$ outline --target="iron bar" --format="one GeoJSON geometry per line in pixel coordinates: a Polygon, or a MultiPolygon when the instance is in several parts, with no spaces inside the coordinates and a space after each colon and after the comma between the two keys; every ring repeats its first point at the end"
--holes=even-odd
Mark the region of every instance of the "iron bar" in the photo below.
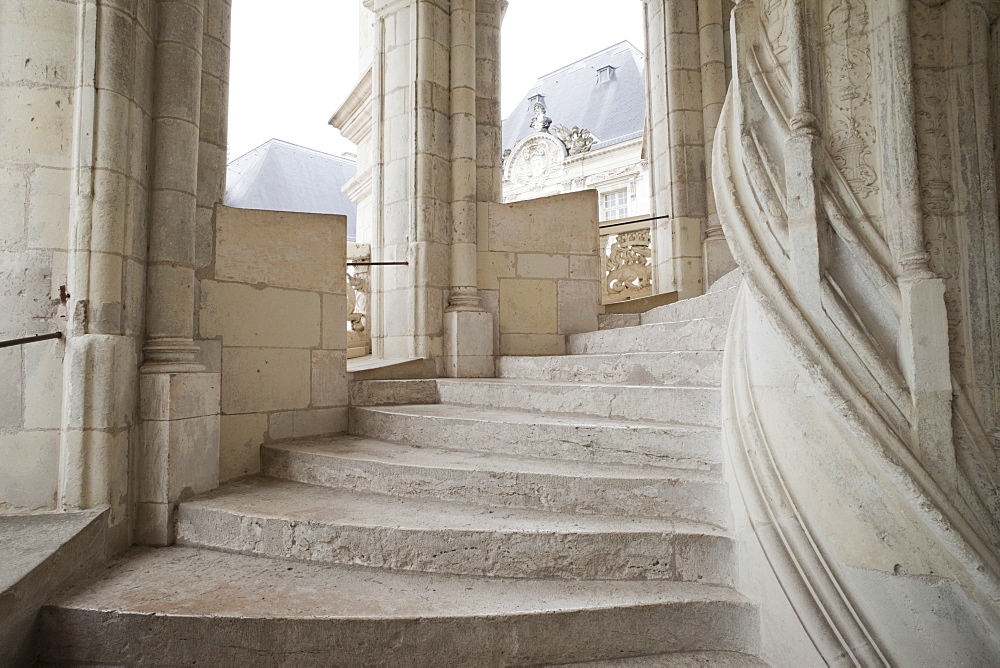
{"type": "Polygon", "coordinates": [[[63,333],[61,332],[52,333],[21,338],[0,342],[0,348],[10,347],[30,343],[48,340],[63,338],[63,333]]]}

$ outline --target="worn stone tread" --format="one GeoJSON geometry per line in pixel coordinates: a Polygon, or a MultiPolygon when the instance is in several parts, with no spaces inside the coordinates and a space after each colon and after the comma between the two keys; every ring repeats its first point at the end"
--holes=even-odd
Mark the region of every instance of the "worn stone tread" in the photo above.
{"type": "Polygon", "coordinates": [[[441,404],[419,404],[415,405],[356,407],[350,410],[351,431],[357,434],[410,445],[484,451],[511,456],[543,457],[569,460],[718,471],[721,464],[721,443],[718,428],[662,423],[640,420],[625,420],[578,414],[535,413],[512,409],[441,404]]]}
{"type": "Polygon", "coordinates": [[[396,444],[361,436],[346,435],[323,439],[272,443],[261,448],[262,472],[267,476],[318,485],[400,496],[430,498],[483,505],[588,514],[687,519],[724,527],[728,519],[728,499],[722,477],[719,473],[645,465],[604,464],[547,458],[518,457],[483,451],[467,451],[396,444]]]}
{"type": "Polygon", "coordinates": [[[674,424],[719,427],[721,420],[721,393],[718,388],[672,385],[654,386],[497,378],[499,379],[438,379],[439,402],[467,406],[504,408],[548,414],[554,413],[587,415],[628,420],[640,420],[674,424]]]}
{"type": "Polygon", "coordinates": [[[664,654],[653,656],[626,658],[622,659],[568,664],[560,664],[560,668],[700,668],[704,667],[717,668],[768,668],[768,664],[758,657],[743,653],[733,652],[700,651],[664,654]]]}
{"type": "Polygon", "coordinates": [[[280,665],[315,666],[379,665],[516,665],[595,660],[709,649],[753,653],[757,646],[757,613],[752,605],[729,587],[670,582],[577,582],[446,576],[292,562],[182,547],[157,549],[135,548],[46,607],[40,619],[41,662],[130,665],[167,662],[178,665],[280,665]]]}
{"type": "Polygon", "coordinates": [[[496,508],[422,498],[403,498],[322,487],[283,480],[256,477],[242,479],[179,506],[177,523],[178,543],[274,557],[432,572],[510,577],[548,577],[574,579],[650,578],[732,584],[733,542],[725,532],[711,525],[689,521],[571,514],[512,508],[496,508]]]}
{"type": "Polygon", "coordinates": [[[389,463],[405,467],[443,469],[458,472],[485,472],[491,475],[503,473],[522,474],[535,474],[574,478],[589,477],[604,479],[654,482],[661,481],[722,482],[721,474],[662,466],[634,466],[532,457],[516,457],[484,451],[473,451],[444,448],[407,446],[357,435],[343,435],[329,438],[297,440],[271,443],[262,447],[264,451],[275,450],[307,454],[317,457],[357,461],[389,463]]]}
{"type": "Polygon", "coordinates": [[[724,347],[729,317],[714,317],[710,318],[695,318],[618,327],[567,335],[567,353],[571,355],[613,354],[650,352],[703,351],[722,351],[724,347]]]}
{"type": "Polygon", "coordinates": [[[501,378],[562,381],[633,385],[671,385],[705,387],[719,387],[721,379],[722,351],[682,351],[568,355],[554,356],[504,356],[497,359],[497,375],[501,378]]]}

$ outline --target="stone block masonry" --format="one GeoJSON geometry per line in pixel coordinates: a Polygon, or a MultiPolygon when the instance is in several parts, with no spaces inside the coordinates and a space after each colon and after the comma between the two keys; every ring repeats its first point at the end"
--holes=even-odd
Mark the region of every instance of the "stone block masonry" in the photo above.
{"type": "Polygon", "coordinates": [[[346,329],[346,305],[344,267],[346,260],[346,217],[338,216],[236,209],[220,206],[216,210],[215,265],[200,274],[199,338],[203,346],[203,364],[221,372],[219,477],[222,481],[259,472],[259,447],[267,441],[340,433],[347,428],[346,329]]]}
{"type": "Polygon", "coordinates": [[[597,330],[601,278],[598,260],[597,193],[591,190],[516,203],[489,205],[489,227],[480,230],[478,261],[478,281],[484,307],[495,316],[494,347],[502,355],[545,355],[564,354],[567,334],[597,330]]]}

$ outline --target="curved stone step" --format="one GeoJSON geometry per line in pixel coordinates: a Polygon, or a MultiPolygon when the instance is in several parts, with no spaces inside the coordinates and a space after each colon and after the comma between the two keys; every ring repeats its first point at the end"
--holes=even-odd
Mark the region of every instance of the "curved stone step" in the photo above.
{"type": "Polygon", "coordinates": [[[546,356],[504,356],[497,359],[497,375],[501,378],[637,385],[670,385],[716,387],[721,385],[722,351],[672,351],[674,352],[546,356]]]}
{"type": "Polygon", "coordinates": [[[721,465],[721,447],[719,430],[710,428],[667,425],[648,422],[632,422],[587,416],[544,415],[519,411],[436,404],[406,406],[357,407],[350,410],[351,433],[403,444],[482,451],[511,456],[543,457],[601,463],[648,465],[718,472],[721,465]]]}
{"type": "Polygon", "coordinates": [[[513,580],[404,573],[291,562],[179,547],[161,549],[135,548],[45,608],[40,619],[40,661],[46,663],[123,665],[156,664],[343,666],[370,665],[442,666],[463,665],[489,666],[568,663],[664,653],[710,650],[757,653],[759,624],[755,608],[731,589],[690,583],[597,581],[513,580]]]}
{"type": "Polygon", "coordinates": [[[725,533],[708,525],[675,521],[551,513],[540,511],[485,507],[421,499],[408,499],[340,490],[268,478],[246,478],[178,507],[177,543],[272,557],[426,572],[505,577],[584,579],[657,579],[732,585],[734,543],[725,533]]]}
{"type": "Polygon", "coordinates": [[[579,414],[629,420],[638,420],[719,428],[721,421],[721,391],[717,388],[670,386],[642,386],[571,382],[504,379],[438,379],[438,396],[441,403],[458,405],[513,409],[539,413],[579,414]]]}
{"type": "Polygon", "coordinates": [[[717,474],[648,466],[636,467],[507,456],[481,451],[466,451],[399,445],[357,436],[345,436],[313,441],[293,441],[267,445],[262,448],[262,472],[267,476],[311,484],[396,496],[427,498],[493,506],[573,513],[692,520],[720,527],[727,523],[729,502],[723,479],[717,474]]]}
{"type": "Polygon", "coordinates": [[[729,317],[687,319],[679,322],[664,322],[600,330],[567,335],[567,353],[571,355],[594,354],[616,354],[620,353],[724,350],[729,317]]]}
{"type": "MultiPolygon", "coordinates": [[[[677,322],[701,318],[724,318],[727,322],[732,313],[737,295],[739,283],[731,287],[719,290],[651,309],[640,314],[640,323],[647,324],[669,322],[677,322]]],[[[741,275],[738,280],[743,281],[741,275]]]]}
{"type": "Polygon", "coordinates": [[[650,656],[567,664],[560,664],[562,668],[767,668],[768,664],[759,658],[745,653],[721,651],[700,651],[663,654],[650,656]]]}

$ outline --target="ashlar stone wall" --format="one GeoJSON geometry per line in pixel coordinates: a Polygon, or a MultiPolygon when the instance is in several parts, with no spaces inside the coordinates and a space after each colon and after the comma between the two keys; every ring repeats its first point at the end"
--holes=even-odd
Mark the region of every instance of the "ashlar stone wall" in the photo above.
{"type": "MultiPolygon", "coordinates": [[[[60,299],[60,286],[66,284],[72,184],[73,107],[77,96],[77,56],[78,10],[73,4],[51,0],[0,3],[0,185],[0,311],[0,340],[63,331],[67,312],[60,299]]],[[[0,349],[0,512],[55,509],[58,497],[59,444],[62,409],[62,370],[66,344],[59,340],[0,349]]]]}
{"type": "Polygon", "coordinates": [[[221,375],[221,406],[219,476],[221,481],[259,472],[259,446],[266,441],[338,433],[347,429],[346,330],[346,306],[344,268],[346,260],[346,220],[345,216],[236,209],[219,206],[216,213],[216,244],[213,276],[200,280],[199,334],[202,339],[215,342],[220,350],[217,370],[221,375]]]}
{"type": "Polygon", "coordinates": [[[567,334],[596,330],[600,300],[601,270],[598,252],[597,191],[590,190],[522,202],[490,205],[489,226],[480,232],[478,259],[479,288],[487,311],[494,314],[494,349],[503,355],[564,355],[567,334]]]}

